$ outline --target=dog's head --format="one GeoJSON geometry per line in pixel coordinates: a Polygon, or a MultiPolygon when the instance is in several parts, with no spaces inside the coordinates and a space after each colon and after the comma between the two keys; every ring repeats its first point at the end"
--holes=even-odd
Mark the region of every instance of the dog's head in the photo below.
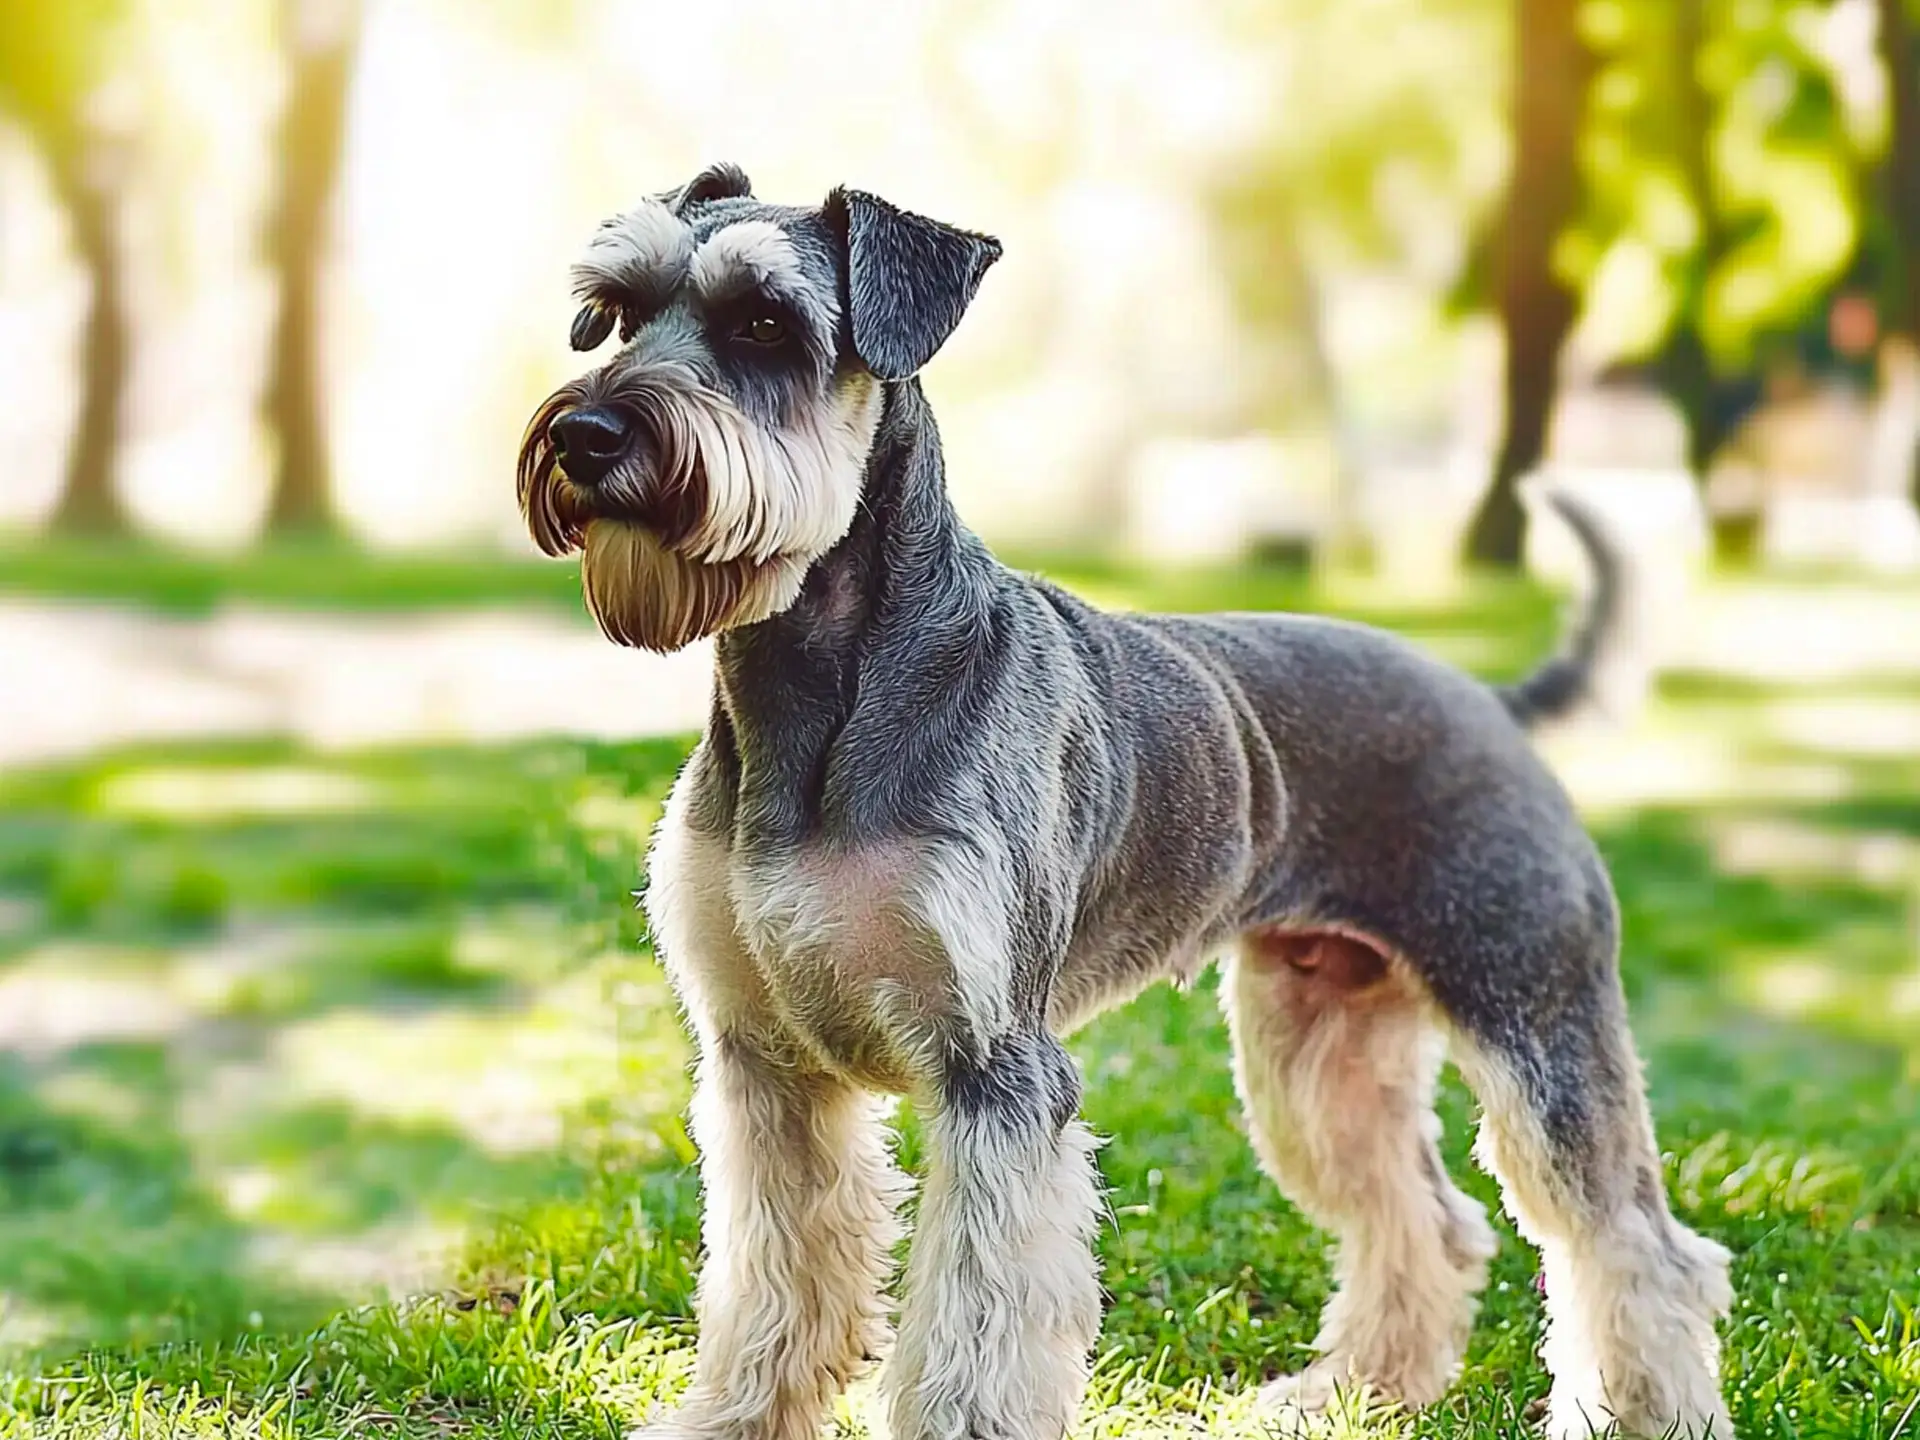
{"type": "Polygon", "coordinates": [[[580,551],[587,602],[606,635],[618,642],[660,651],[777,613],[794,603],[809,567],[847,533],[859,502],[885,383],[911,378],[950,336],[1000,248],[996,241],[905,212],[863,191],[836,190],[817,208],[777,207],[754,200],[744,173],[716,165],[682,188],[602,223],[571,276],[580,308],[570,333],[574,349],[592,352],[617,335],[618,353],[544,400],[528,425],[517,464],[519,500],[533,539],[549,555],[580,551]]]}

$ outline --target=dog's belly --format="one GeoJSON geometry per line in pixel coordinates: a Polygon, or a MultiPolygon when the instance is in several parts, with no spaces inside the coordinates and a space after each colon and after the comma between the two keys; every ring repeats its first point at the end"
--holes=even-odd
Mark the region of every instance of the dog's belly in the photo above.
{"type": "Polygon", "coordinates": [[[1236,938],[1244,922],[1245,819],[1230,816],[1187,836],[1175,882],[1166,880],[1163,867],[1148,865],[1122,871],[1081,904],[1078,927],[1049,992],[1048,1024],[1057,1034],[1066,1034],[1105,1011],[1127,1003],[1157,981],[1187,985],[1236,938]]]}
{"type": "Polygon", "coordinates": [[[1210,960],[1214,946],[1201,937],[1159,943],[1143,942],[1134,935],[1115,935],[1075,946],[1050,990],[1047,1018],[1051,1031],[1066,1036],[1108,1010],[1124,1006],[1157,981],[1167,981],[1183,986],[1192,982],[1210,960]]]}

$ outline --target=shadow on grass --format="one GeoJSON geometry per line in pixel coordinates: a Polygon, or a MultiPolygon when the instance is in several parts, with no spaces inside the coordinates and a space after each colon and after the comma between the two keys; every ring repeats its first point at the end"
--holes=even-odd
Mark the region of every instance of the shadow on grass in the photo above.
{"type": "Polygon", "coordinates": [[[678,1023],[657,971],[639,950],[639,917],[618,899],[638,883],[646,831],[685,746],[551,743],[478,750],[418,748],[319,758],[279,745],[176,746],[116,754],[84,765],[0,778],[0,895],[10,897],[0,967],[0,1365],[42,1365],[78,1347],[148,1348],[158,1343],[296,1331],[339,1307],[414,1284],[502,1219],[586,1196],[590,1171],[573,1130],[598,1111],[641,1157],[664,1154],[682,1093],[678,1023]],[[338,785],[288,787],[291,769],[338,785]]]}
{"type": "Polygon", "coordinates": [[[8,1306],[0,1330],[7,1348],[52,1358],[74,1345],[141,1349],[180,1340],[285,1332],[316,1323],[344,1301],[379,1293],[380,1267],[396,1263],[381,1245],[386,1226],[436,1215],[451,1218],[479,1205],[515,1207],[581,1191],[583,1178],[573,1157],[545,1154],[492,1156],[448,1125],[371,1119],[337,1103],[315,1104],[258,1117],[253,1128],[201,1136],[179,1112],[192,1061],[157,1043],[84,1046],[46,1067],[0,1066],[0,1264],[8,1306]],[[238,1169],[209,1162],[208,1138],[238,1169]]]}
{"type": "Polygon", "coordinates": [[[77,1342],[139,1346],[200,1333],[245,1334],[257,1312],[265,1323],[292,1324],[322,1314],[323,1298],[261,1277],[247,1256],[247,1228],[229,1215],[225,1201],[196,1177],[193,1158],[168,1110],[167,1057],[158,1047],[117,1045],[87,1048],[64,1058],[56,1069],[37,1071],[13,1062],[0,1067],[0,1273],[5,1275],[6,1310],[0,1332],[10,1349],[60,1351],[77,1342]],[[77,1080],[90,1089],[110,1084],[123,1113],[110,1118],[39,1100],[41,1089],[70,1087],[77,1080]]]}

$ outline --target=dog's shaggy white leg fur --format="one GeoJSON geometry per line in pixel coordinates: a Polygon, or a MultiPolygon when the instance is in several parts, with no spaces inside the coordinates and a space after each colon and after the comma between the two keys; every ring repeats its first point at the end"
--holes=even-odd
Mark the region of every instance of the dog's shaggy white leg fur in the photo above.
{"type": "Polygon", "coordinates": [[[974,1110],[947,1104],[928,1117],[931,1163],[909,1267],[898,1351],[883,1381],[890,1394],[892,1435],[898,1440],[1058,1440],[1071,1422],[1086,1380],[1100,1318],[1100,1287],[1091,1244],[1101,1202],[1091,1133],[1076,1120],[1060,1128],[1045,1113],[1013,1114],[1003,1104],[974,1110]]]}
{"type": "Polygon", "coordinates": [[[1731,1306],[1727,1250],[1674,1220],[1665,1203],[1660,1163],[1628,1034],[1622,1026],[1594,1038],[1629,1081],[1592,1114],[1590,1164],[1571,1164],[1548,1143],[1526,1085],[1506,1060],[1470,1045],[1459,1047],[1461,1068],[1485,1109],[1476,1157],[1501,1181],[1506,1207],[1523,1236],[1540,1248],[1549,1316],[1541,1355],[1554,1378],[1546,1429],[1551,1440],[1585,1440],[1593,1434],[1733,1440],[1733,1427],[1718,1390],[1720,1348],[1714,1324],[1731,1306]]]}
{"type": "Polygon", "coordinates": [[[891,1248],[902,1232],[895,1211],[906,1185],[889,1155],[880,1099],[838,1080],[722,1038],[701,1056],[692,1115],[706,1197],[703,1227],[706,1255],[697,1301],[700,1324],[695,1376],[681,1408],[642,1430],[649,1440],[723,1436],[759,1440],[812,1440],[833,1397],[862,1366],[885,1349],[888,1326],[884,1289],[891,1266],[891,1248]]]}
{"type": "Polygon", "coordinates": [[[1316,1345],[1322,1354],[1300,1374],[1274,1382],[1262,1392],[1263,1406],[1284,1416],[1320,1413],[1333,1405],[1337,1390],[1367,1386],[1380,1398],[1419,1407],[1438,1398],[1452,1379],[1467,1342],[1494,1239],[1481,1208],[1453,1186],[1438,1158],[1432,1088],[1443,1051],[1438,1035],[1411,983],[1395,973],[1351,994],[1248,948],[1225,967],[1223,998],[1234,1040],[1236,1076],[1258,1154],[1270,1175],[1308,1216],[1337,1236],[1336,1289],[1326,1306],[1316,1345]]]}

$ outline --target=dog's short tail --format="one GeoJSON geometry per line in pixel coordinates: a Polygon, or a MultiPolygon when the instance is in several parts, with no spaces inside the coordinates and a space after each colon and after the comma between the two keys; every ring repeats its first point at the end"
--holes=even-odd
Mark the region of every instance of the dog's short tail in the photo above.
{"type": "Polygon", "coordinates": [[[1597,668],[1606,649],[1616,637],[1621,617],[1622,564],[1616,546],[1589,508],[1563,493],[1549,491],[1543,498],[1567,524],[1581,545],[1592,573],[1590,593],[1567,636],[1560,653],[1518,682],[1497,688],[1497,694],[1514,720],[1527,730],[1571,713],[1591,696],[1597,668]]]}

